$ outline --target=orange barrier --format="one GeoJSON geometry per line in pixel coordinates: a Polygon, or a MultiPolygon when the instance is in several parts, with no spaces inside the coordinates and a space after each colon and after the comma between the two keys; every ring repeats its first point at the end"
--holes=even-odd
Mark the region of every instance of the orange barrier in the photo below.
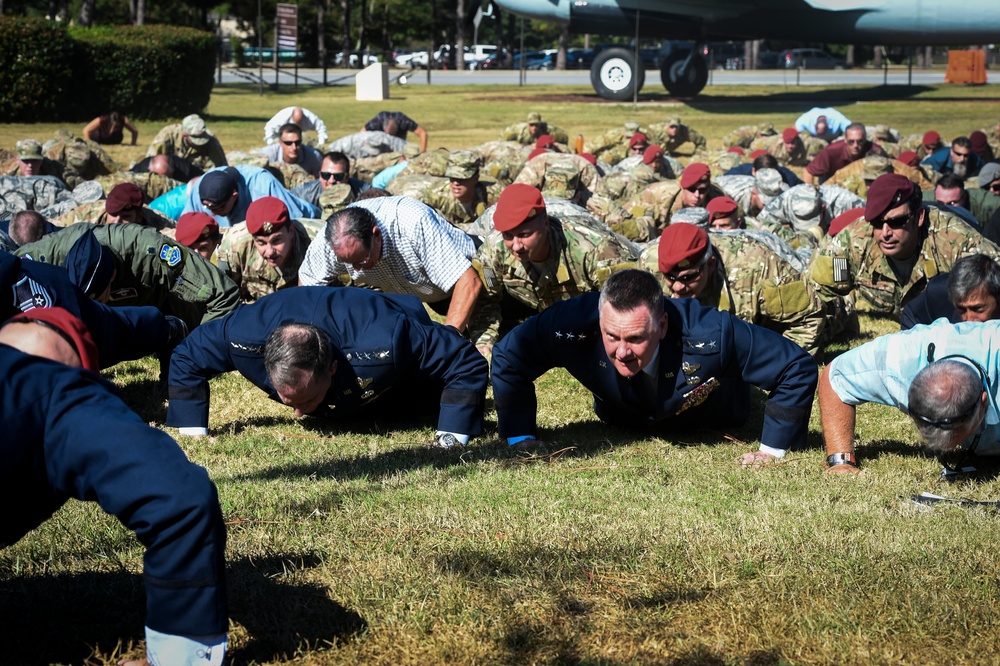
{"type": "Polygon", "coordinates": [[[948,50],[948,64],[945,77],[945,81],[949,83],[985,84],[987,80],[985,65],[985,54],[983,50],[948,50]]]}

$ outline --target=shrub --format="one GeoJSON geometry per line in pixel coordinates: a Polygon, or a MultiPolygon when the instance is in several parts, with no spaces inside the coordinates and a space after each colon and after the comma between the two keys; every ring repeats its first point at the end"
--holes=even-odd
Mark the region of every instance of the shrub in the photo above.
{"type": "Polygon", "coordinates": [[[75,62],[75,47],[64,26],[40,19],[15,19],[0,17],[0,119],[7,121],[31,122],[61,120],[68,110],[69,94],[72,86],[75,62]]]}

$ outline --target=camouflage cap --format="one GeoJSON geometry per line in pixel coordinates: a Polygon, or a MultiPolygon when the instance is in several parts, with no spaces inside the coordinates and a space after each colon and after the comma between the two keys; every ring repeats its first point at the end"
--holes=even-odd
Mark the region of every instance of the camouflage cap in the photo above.
{"type": "Polygon", "coordinates": [[[707,209],[703,207],[685,207],[678,210],[671,215],[670,221],[670,225],[677,223],[684,223],[696,226],[702,228],[707,228],[709,223],[709,217],[707,209]]]}
{"type": "Polygon", "coordinates": [[[181,123],[181,129],[187,136],[190,142],[195,145],[200,146],[207,144],[211,136],[208,132],[204,120],[196,114],[192,114],[185,117],[181,123]]]}
{"type": "Polygon", "coordinates": [[[527,124],[538,124],[542,122],[542,118],[540,112],[529,112],[527,115],[527,124]]]}
{"type": "Polygon", "coordinates": [[[780,172],[775,169],[767,168],[756,170],[755,177],[755,189],[762,203],[766,205],[772,200],[783,192],[787,187],[783,181],[780,172]]]}
{"type": "Polygon", "coordinates": [[[480,158],[476,152],[469,150],[456,150],[451,153],[449,164],[444,175],[450,179],[466,179],[474,177],[478,173],[480,166],[480,158]]]}
{"type": "Polygon", "coordinates": [[[543,196],[565,199],[571,199],[576,193],[580,184],[580,170],[571,165],[558,164],[548,167],[545,172],[543,184],[541,190],[543,196]]]}
{"type": "Polygon", "coordinates": [[[885,141],[889,141],[892,137],[891,128],[886,124],[877,124],[872,133],[873,137],[885,141]]]}
{"type": "Polygon", "coordinates": [[[640,123],[633,121],[628,121],[624,123],[624,128],[627,133],[632,134],[639,131],[640,127],[640,123]]]}
{"type": "Polygon", "coordinates": [[[794,187],[790,191],[790,209],[795,218],[793,222],[797,229],[804,229],[819,224],[822,214],[822,200],[818,189],[814,186],[806,184],[794,187]]]}
{"type": "Polygon", "coordinates": [[[680,116],[670,116],[666,118],[665,124],[667,127],[678,126],[682,125],[680,116]]]}
{"type": "Polygon", "coordinates": [[[24,139],[16,143],[16,148],[17,156],[22,160],[39,160],[43,159],[42,148],[41,144],[35,139],[24,139]]]}
{"type": "Polygon", "coordinates": [[[777,133],[772,122],[760,122],[757,127],[759,136],[773,136],[777,133]]]}
{"type": "Polygon", "coordinates": [[[890,161],[884,156],[873,154],[869,154],[863,158],[863,179],[867,181],[872,181],[882,175],[893,172],[890,161]]]}
{"type": "Polygon", "coordinates": [[[321,207],[325,214],[329,211],[335,212],[347,206],[355,200],[351,186],[347,183],[339,183],[329,187],[322,192],[319,201],[321,207]]]}

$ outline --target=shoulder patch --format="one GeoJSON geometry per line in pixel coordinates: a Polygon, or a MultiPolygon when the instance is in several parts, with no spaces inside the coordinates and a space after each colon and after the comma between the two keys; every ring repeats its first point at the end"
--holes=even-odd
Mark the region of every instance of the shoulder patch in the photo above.
{"type": "Polygon", "coordinates": [[[52,295],[44,286],[27,276],[23,276],[13,287],[14,302],[16,307],[23,312],[36,308],[41,308],[52,307],[54,304],[54,299],[52,295]]]}
{"type": "Polygon", "coordinates": [[[171,268],[178,266],[182,260],[182,253],[180,249],[165,242],[161,247],[159,253],[159,258],[171,268]]]}

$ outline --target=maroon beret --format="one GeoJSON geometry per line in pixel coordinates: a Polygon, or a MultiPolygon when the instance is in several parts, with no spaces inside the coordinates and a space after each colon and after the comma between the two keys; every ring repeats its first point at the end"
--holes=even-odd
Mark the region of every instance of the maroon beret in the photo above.
{"type": "Polygon", "coordinates": [[[688,223],[678,222],[667,226],[659,238],[658,257],[658,266],[661,273],[668,274],[679,268],[683,270],[699,264],[705,256],[709,245],[709,238],[705,229],[688,223]]]}
{"type": "Polygon", "coordinates": [[[829,236],[834,236],[850,224],[863,217],[865,210],[862,206],[845,211],[831,220],[828,230],[829,236]]]}
{"type": "Polygon", "coordinates": [[[275,197],[265,196],[253,201],[248,208],[246,214],[246,228],[253,235],[261,234],[269,235],[279,230],[289,222],[289,212],[284,202],[275,197]]]}
{"type": "Polygon", "coordinates": [[[717,217],[726,217],[738,211],[738,205],[736,201],[730,197],[725,196],[716,197],[709,201],[706,207],[710,222],[717,217]]]}
{"type": "Polygon", "coordinates": [[[548,134],[544,134],[537,139],[535,146],[537,148],[547,148],[555,146],[556,142],[552,136],[548,134]]]}
{"type": "Polygon", "coordinates": [[[125,182],[116,186],[108,193],[105,208],[108,214],[117,216],[125,209],[131,207],[141,207],[143,202],[143,195],[141,189],[133,183],[125,182]]]}
{"type": "Polygon", "coordinates": [[[727,153],[732,153],[737,154],[742,156],[746,154],[743,148],[739,146],[732,146],[727,149],[727,153]]]}
{"type": "Polygon", "coordinates": [[[578,155],[591,164],[596,166],[596,157],[594,154],[585,152],[578,155]]]}
{"type": "Polygon", "coordinates": [[[680,186],[685,189],[690,189],[702,180],[708,180],[710,177],[710,168],[707,164],[699,162],[693,162],[685,168],[680,179],[680,186]]]}
{"type": "Polygon", "coordinates": [[[528,158],[530,160],[540,155],[546,154],[548,151],[544,148],[535,148],[529,153],[528,158]]]}
{"type": "Polygon", "coordinates": [[[978,153],[985,152],[988,147],[988,140],[986,134],[979,130],[973,132],[969,135],[970,145],[973,152],[978,153]]]}
{"type": "Polygon", "coordinates": [[[889,173],[880,176],[868,187],[868,197],[864,212],[865,219],[869,222],[878,220],[890,210],[909,200],[915,192],[915,185],[906,177],[900,174],[889,173]]]}
{"type": "Polygon", "coordinates": [[[83,321],[61,307],[45,307],[31,309],[12,318],[9,322],[19,322],[38,323],[49,328],[53,329],[71,345],[80,357],[82,367],[93,372],[100,372],[98,349],[83,321]]]}
{"type": "Polygon", "coordinates": [[[798,135],[797,131],[794,127],[790,127],[783,130],[782,138],[785,143],[789,143],[793,141],[798,135]]]}
{"type": "Polygon", "coordinates": [[[941,142],[941,135],[936,131],[932,130],[925,133],[922,138],[922,144],[925,146],[933,146],[941,142]]]}
{"type": "Polygon", "coordinates": [[[635,147],[637,145],[644,144],[648,143],[648,138],[645,133],[637,132],[632,135],[629,141],[629,148],[635,147]]]}
{"type": "Polygon", "coordinates": [[[907,150],[900,153],[897,160],[911,167],[918,167],[920,160],[919,155],[915,152],[911,150],[907,150]]]}
{"type": "Polygon", "coordinates": [[[642,162],[645,164],[650,165],[662,159],[664,154],[662,147],[654,145],[650,145],[643,151],[642,162]]]}
{"type": "Polygon", "coordinates": [[[189,212],[182,215],[178,221],[175,234],[176,240],[189,248],[203,237],[211,236],[219,232],[219,227],[215,219],[206,213],[198,212],[189,212]]]}
{"type": "Polygon", "coordinates": [[[769,153],[766,149],[758,149],[753,151],[752,151],[749,157],[752,160],[756,160],[756,158],[769,153]]]}
{"type": "Polygon", "coordinates": [[[493,214],[493,224],[495,229],[502,232],[510,231],[526,221],[545,211],[545,204],[541,192],[536,188],[530,185],[522,183],[513,183],[505,188],[499,198],[493,214]]]}

